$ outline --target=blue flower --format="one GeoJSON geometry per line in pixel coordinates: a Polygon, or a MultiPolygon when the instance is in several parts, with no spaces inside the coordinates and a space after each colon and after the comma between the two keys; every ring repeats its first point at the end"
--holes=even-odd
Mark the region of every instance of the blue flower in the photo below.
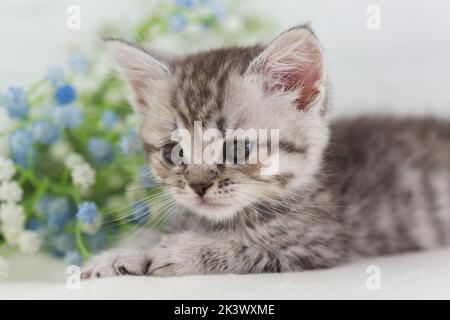
{"type": "Polygon", "coordinates": [[[112,162],[114,158],[114,154],[113,150],[111,146],[108,142],[103,139],[99,138],[93,138],[89,140],[87,147],[93,162],[96,165],[103,165],[108,164],[112,162]]]}
{"type": "Polygon", "coordinates": [[[179,6],[188,9],[193,8],[197,1],[195,0],[175,0],[175,3],[179,6]]]}
{"type": "Polygon", "coordinates": [[[145,201],[138,201],[133,207],[132,215],[132,219],[131,222],[140,224],[145,223],[148,219],[151,213],[151,208],[149,204],[145,201]]]}
{"type": "Polygon", "coordinates": [[[1,103],[5,106],[8,113],[10,117],[22,119],[28,116],[28,105],[26,95],[23,89],[18,87],[9,87],[6,93],[1,95],[1,103]]]}
{"type": "Polygon", "coordinates": [[[36,205],[35,210],[40,213],[46,214],[47,213],[51,203],[52,202],[54,198],[50,196],[44,196],[44,197],[40,199],[36,205]]]}
{"type": "Polygon", "coordinates": [[[187,25],[187,19],[184,15],[180,14],[175,14],[177,15],[172,15],[169,19],[169,25],[171,30],[175,32],[180,32],[184,30],[187,25]]]}
{"type": "Polygon", "coordinates": [[[52,235],[51,234],[50,244],[53,248],[55,254],[59,256],[63,256],[65,252],[72,251],[75,247],[75,238],[73,235],[62,233],[64,234],[52,235]]]}
{"type": "Polygon", "coordinates": [[[102,124],[104,128],[109,129],[113,128],[117,122],[118,120],[117,114],[109,110],[105,112],[104,112],[102,116],[102,124]]]}
{"type": "Polygon", "coordinates": [[[213,14],[215,18],[219,21],[223,21],[226,16],[227,12],[225,6],[221,3],[216,0],[206,0],[205,4],[209,7],[213,14]]]}
{"type": "Polygon", "coordinates": [[[89,240],[89,245],[91,249],[93,252],[97,252],[106,247],[108,243],[108,240],[106,236],[103,232],[99,231],[93,235],[89,240]]]}
{"type": "Polygon", "coordinates": [[[51,197],[49,203],[48,201],[47,213],[57,213],[69,216],[72,210],[72,206],[69,200],[65,197],[51,197]]]}
{"type": "Polygon", "coordinates": [[[67,198],[63,197],[58,197],[56,198],[51,198],[49,202],[47,203],[44,214],[46,214],[47,218],[47,224],[50,230],[54,232],[59,232],[63,230],[66,224],[70,218],[72,211],[72,207],[70,202],[67,198]]]}
{"type": "Polygon", "coordinates": [[[55,94],[55,99],[59,105],[63,105],[71,103],[76,100],[77,96],[77,94],[73,86],[69,84],[64,84],[66,85],[61,85],[57,87],[55,94]]]}
{"type": "Polygon", "coordinates": [[[83,260],[79,252],[74,250],[73,250],[66,252],[63,259],[69,265],[75,265],[79,266],[82,264],[83,260]]]}
{"type": "Polygon", "coordinates": [[[33,144],[32,134],[27,130],[25,129],[18,129],[12,133],[10,137],[10,145],[12,153],[26,153],[32,148],[33,144]]]}
{"type": "Polygon", "coordinates": [[[47,121],[43,120],[37,122],[32,125],[32,130],[33,136],[35,141],[48,145],[54,143],[59,137],[59,132],[58,127],[47,121]]]}
{"type": "Polygon", "coordinates": [[[10,135],[9,141],[10,143],[10,150],[12,158],[16,163],[24,167],[28,167],[30,165],[30,161],[32,161],[34,157],[33,140],[33,136],[28,130],[24,129],[18,129],[10,135]]]}
{"type": "Polygon", "coordinates": [[[63,230],[67,222],[67,216],[65,215],[54,212],[47,214],[47,224],[50,230],[55,232],[59,232],[63,230]]]}
{"type": "Polygon", "coordinates": [[[87,201],[82,203],[78,206],[78,210],[77,217],[81,223],[89,225],[93,223],[95,219],[99,216],[99,213],[96,204],[92,202],[87,201]]]}
{"type": "Polygon", "coordinates": [[[69,66],[76,72],[81,73],[86,73],[89,69],[89,62],[88,60],[83,54],[79,53],[74,53],[69,56],[68,61],[69,66]]]}
{"type": "Polygon", "coordinates": [[[76,106],[72,105],[68,105],[64,106],[60,106],[54,107],[51,111],[51,116],[55,125],[62,129],[64,128],[75,129],[79,127],[83,123],[84,119],[84,115],[82,111],[76,106]]]}
{"type": "Polygon", "coordinates": [[[36,218],[31,218],[26,224],[26,229],[35,231],[41,228],[41,224],[39,220],[36,218]]]}
{"type": "Polygon", "coordinates": [[[68,106],[66,116],[66,124],[69,129],[74,129],[80,127],[84,120],[84,115],[83,113],[78,107],[74,106],[68,106]]]}
{"type": "Polygon", "coordinates": [[[155,184],[155,178],[152,171],[151,170],[148,166],[144,165],[145,166],[141,166],[139,174],[141,183],[146,187],[153,187],[155,184]]]}
{"type": "Polygon", "coordinates": [[[64,70],[59,66],[51,66],[47,68],[46,76],[45,78],[52,84],[56,86],[57,86],[61,85],[64,81],[64,70]]]}
{"type": "Polygon", "coordinates": [[[64,252],[59,251],[55,249],[52,249],[51,251],[52,255],[56,257],[57,258],[62,259],[64,256],[64,252]]]}
{"type": "Polygon", "coordinates": [[[68,106],[57,106],[52,108],[49,112],[49,113],[52,118],[55,125],[56,125],[62,129],[67,127],[67,121],[66,121],[68,113],[68,106]]]}
{"type": "Polygon", "coordinates": [[[128,134],[121,137],[119,144],[121,151],[124,155],[130,155],[134,153],[136,153],[142,150],[141,142],[137,133],[133,130],[128,134]]]}

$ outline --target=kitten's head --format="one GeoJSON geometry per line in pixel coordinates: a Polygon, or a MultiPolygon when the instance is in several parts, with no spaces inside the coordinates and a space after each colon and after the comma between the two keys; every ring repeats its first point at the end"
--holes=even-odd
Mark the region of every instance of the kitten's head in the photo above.
{"type": "Polygon", "coordinates": [[[308,27],[296,27],[284,32],[267,45],[228,48],[206,51],[184,56],[177,56],[149,51],[120,40],[109,40],[107,44],[115,59],[119,70],[132,89],[132,104],[142,118],[141,135],[150,166],[161,184],[172,194],[177,202],[191,211],[212,220],[225,220],[241,213],[243,209],[259,202],[282,197],[310,186],[320,168],[322,154],[328,140],[325,70],[321,47],[308,27]],[[231,134],[229,129],[242,129],[231,134]],[[176,141],[175,136],[184,138],[176,141]]]}

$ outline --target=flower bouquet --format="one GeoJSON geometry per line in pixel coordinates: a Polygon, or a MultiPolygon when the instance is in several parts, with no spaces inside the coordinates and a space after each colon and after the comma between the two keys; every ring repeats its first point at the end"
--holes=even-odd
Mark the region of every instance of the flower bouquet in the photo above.
{"type": "MultiPolygon", "coordinates": [[[[126,91],[109,63],[103,63],[105,56],[102,48],[97,48],[92,60],[78,50],[69,53],[68,66],[54,66],[47,68],[45,76],[28,89],[12,86],[1,92],[0,97],[0,272],[6,269],[6,260],[2,257],[18,251],[31,254],[43,250],[63,259],[69,264],[80,264],[92,254],[139,227],[156,228],[164,223],[170,213],[170,205],[159,196],[163,192],[155,183],[151,173],[145,163],[137,133],[138,123],[126,99],[126,91]]],[[[120,31],[111,25],[105,26],[101,32],[103,36],[117,36],[157,48],[183,50],[205,46],[229,44],[240,40],[247,41],[260,37],[273,27],[256,16],[240,10],[237,2],[221,2],[210,0],[178,0],[155,3],[147,14],[128,26],[122,24],[120,31]]]]}

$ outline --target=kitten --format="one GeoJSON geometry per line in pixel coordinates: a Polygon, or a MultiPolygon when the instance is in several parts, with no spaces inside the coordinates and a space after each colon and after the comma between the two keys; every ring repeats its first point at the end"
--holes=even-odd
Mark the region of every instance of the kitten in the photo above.
{"type": "MultiPolygon", "coordinates": [[[[168,233],[159,235],[151,231],[129,244],[94,257],[84,269],[83,278],[127,275],[170,276],[204,274],[288,272],[331,267],[344,263],[355,256],[379,255],[433,248],[450,244],[450,122],[430,119],[397,119],[386,117],[365,117],[328,123],[329,100],[324,59],[318,40],[308,27],[300,26],[285,31],[269,44],[211,50],[180,57],[162,55],[119,40],[110,40],[107,44],[120,70],[133,92],[132,103],[142,118],[141,135],[149,163],[158,180],[179,205],[178,227],[168,233]],[[194,121],[201,121],[202,129],[215,128],[222,132],[229,128],[250,128],[279,129],[278,152],[272,150],[270,156],[277,155],[279,162],[278,172],[268,175],[261,175],[262,164],[209,163],[199,164],[174,163],[171,157],[178,146],[178,154],[185,147],[171,140],[173,130],[183,128],[194,134],[194,121]]],[[[245,142],[245,157],[259,149],[245,142]]]]}

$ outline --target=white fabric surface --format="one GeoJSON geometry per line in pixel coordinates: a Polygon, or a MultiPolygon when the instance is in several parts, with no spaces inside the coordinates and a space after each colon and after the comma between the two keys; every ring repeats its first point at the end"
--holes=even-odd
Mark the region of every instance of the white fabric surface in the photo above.
{"type": "Polygon", "coordinates": [[[381,257],[363,260],[331,269],[296,273],[255,275],[195,276],[172,278],[130,277],[108,278],[83,282],[80,290],[68,290],[65,284],[66,279],[65,266],[59,262],[45,256],[29,257],[20,256],[12,258],[12,282],[0,283],[0,299],[30,299],[34,298],[45,299],[51,298],[60,299],[350,299],[395,299],[399,298],[412,299],[450,299],[450,248],[434,251],[387,257],[381,257]],[[366,282],[369,276],[366,268],[371,265],[378,265],[381,271],[381,289],[367,289],[366,282]],[[34,272],[30,273],[30,265],[34,266],[34,272]],[[21,278],[21,282],[13,280],[21,278]],[[29,279],[25,283],[23,279],[29,279]]]}

